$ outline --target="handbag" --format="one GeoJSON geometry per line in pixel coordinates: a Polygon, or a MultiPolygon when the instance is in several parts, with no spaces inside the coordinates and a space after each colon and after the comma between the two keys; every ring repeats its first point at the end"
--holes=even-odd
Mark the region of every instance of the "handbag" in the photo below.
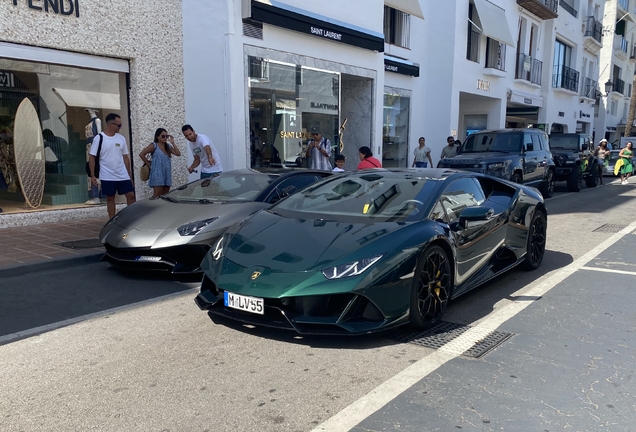
{"type": "MultiPolygon", "coordinates": [[[[100,168],[99,160],[101,152],[102,144],[103,140],[103,136],[100,132],[99,137],[99,141],[97,154],[95,157],[95,162],[94,173],[96,178],[99,178],[99,174],[100,168]]],[[[87,160],[86,165],[86,172],[88,177],[91,177],[89,162],[87,160]]]]}
{"type": "Polygon", "coordinates": [[[140,167],[140,171],[139,176],[140,174],[140,179],[145,182],[149,180],[150,174],[150,167],[146,164],[142,164],[144,165],[140,167]]]}

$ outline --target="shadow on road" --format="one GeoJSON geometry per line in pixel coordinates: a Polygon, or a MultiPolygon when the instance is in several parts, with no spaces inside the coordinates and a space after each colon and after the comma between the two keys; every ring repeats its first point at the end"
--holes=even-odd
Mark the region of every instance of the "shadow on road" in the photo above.
{"type": "MultiPolygon", "coordinates": [[[[610,210],[614,207],[628,203],[632,203],[636,200],[636,196],[633,192],[636,187],[636,179],[630,179],[631,183],[627,185],[613,184],[608,184],[616,179],[609,177],[604,177],[604,185],[600,185],[594,188],[588,188],[584,187],[580,192],[564,196],[559,193],[555,193],[553,198],[546,200],[549,215],[558,214],[587,213],[600,213],[610,210]],[[584,200],[585,205],[575,206],[567,204],[578,200],[584,200]]],[[[554,192],[567,192],[567,188],[564,183],[557,183],[554,192]]]]}

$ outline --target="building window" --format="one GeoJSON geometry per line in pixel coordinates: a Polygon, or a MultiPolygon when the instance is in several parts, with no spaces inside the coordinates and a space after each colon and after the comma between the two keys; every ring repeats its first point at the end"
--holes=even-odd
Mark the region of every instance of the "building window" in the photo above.
{"type": "Polygon", "coordinates": [[[561,88],[578,93],[579,72],[572,68],[570,66],[572,59],[572,48],[557,39],[555,44],[553,78],[552,87],[557,88],[561,88]]]}
{"type": "Polygon", "coordinates": [[[610,113],[612,116],[616,116],[617,115],[617,111],[618,103],[616,100],[612,100],[610,106],[610,113]]]}
{"type": "Polygon", "coordinates": [[[494,68],[505,72],[506,45],[496,40],[487,37],[486,58],[486,68],[494,68]]]}
{"type": "Polygon", "coordinates": [[[306,146],[311,137],[311,130],[315,127],[321,130],[323,138],[331,140],[332,150],[332,164],[338,145],[340,90],[340,74],[272,60],[248,56],[248,75],[251,167],[305,167],[309,166],[305,156],[306,146]]]}
{"type": "MultiPolygon", "coordinates": [[[[85,169],[89,149],[94,131],[92,117],[94,112],[99,120],[99,131],[105,126],[104,119],[111,112],[120,115],[124,121],[120,134],[129,138],[127,79],[126,73],[90,69],[61,65],[10,59],[0,57],[0,145],[3,155],[11,158],[16,154],[13,142],[18,105],[28,98],[38,113],[37,126],[42,129],[44,154],[35,157],[45,160],[45,186],[41,206],[57,206],[85,203],[89,196],[89,187],[85,169]]],[[[8,185],[8,189],[0,190],[0,200],[22,201],[22,189],[28,185],[19,185],[12,172],[16,167],[7,164],[16,161],[8,161],[3,156],[0,160],[0,169],[6,180],[7,175],[13,177],[14,182],[8,185]]],[[[130,139],[127,140],[130,150],[130,139]]]]}
{"type": "Polygon", "coordinates": [[[408,167],[408,162],[409,125],[410,121],[410,98],[394,94],[385,93],[384,97],[383,112],[383,156],[382,163],[383,167],[408,167]]]}
{"type": "Polygon", "coordinates": [[[468,29],[467,44],[467,53],[466,58],[471,61],[475,62],[479,62],[479,52],[480,32],[478,31],[479,27],[475,22],[476,18],[476,14],[474,11],[474,6],[471,2],[469,5],[468,29]]]}
{"type": "Polygon", "coordinates": [[[384,35],[386,43],[399,46],[405,48],[410,48],[410,15],[385,5],[384,10],[384,35]]]}

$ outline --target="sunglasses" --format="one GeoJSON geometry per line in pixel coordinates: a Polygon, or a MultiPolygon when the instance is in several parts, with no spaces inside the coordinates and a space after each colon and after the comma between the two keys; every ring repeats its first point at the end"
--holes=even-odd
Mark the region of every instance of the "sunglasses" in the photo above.
{"type": "Polygon", "coordinates": [[[159,136],[161,137],[159,138],[166,138],[169,136],[164,134],[159,136]]]}
{"type": "Polygon", "coordinates": [[[120,128],[122,127],[122,123],[113,123],[115,122],[111,123],[111,124],[116,126],[116,127],[120,128]]]}

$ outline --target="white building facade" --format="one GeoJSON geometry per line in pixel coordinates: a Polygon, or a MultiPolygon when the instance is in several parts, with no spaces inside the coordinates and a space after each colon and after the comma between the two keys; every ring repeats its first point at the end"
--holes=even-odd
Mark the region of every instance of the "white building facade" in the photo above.
{"type": "Polygon", "coordinates": [[[412,121],[422,117],[425,98],[420,64],[424,61],[424,51],[411,48],[424,38],[424,23],[419,1],[352,0],[347,2],[266,1],[246,0],[240,2],[183,0],[186,119],[197,131],[210,136],[219,152],[225,169],[245,167],[310,166],[304,152],[312,130],[320,129],[324,138],[329,139],[335,151],[346,156],[345,169],[354,170],[358,162],[358,147],[367,146],[388,166],[407,166],[412,160],[409,156],[410,135],[417,132],[412,121]]]}

